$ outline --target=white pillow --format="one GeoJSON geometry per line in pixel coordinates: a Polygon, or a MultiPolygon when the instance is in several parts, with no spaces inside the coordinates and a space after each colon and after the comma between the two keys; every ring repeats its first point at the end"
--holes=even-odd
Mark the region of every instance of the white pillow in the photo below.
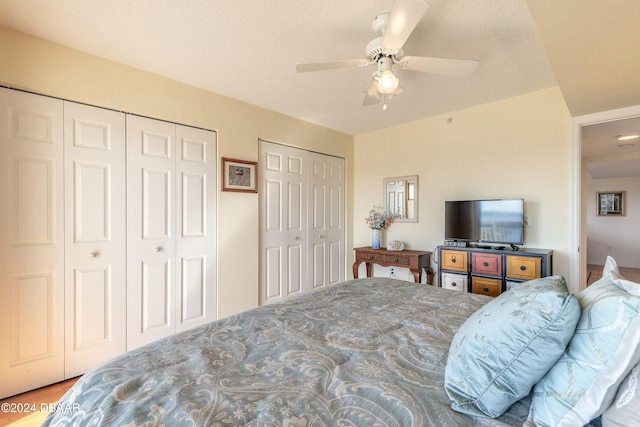
{"type": "Polygon", "coordinates": [[[615,260],[608,256],[602,278],[578,294],[582,313],[574,334],[564,354],[535,387],[527,425],[556,427],[584,425],[602,414],[610,405],[623,379],[640,360],[640,299],[639,284],[627,281],[620,276],[615,260]]]}
{"type": "Polygon", "coordinates": [[[636,365],[623,381],[619,388],[614,401],[610,407],[606,410],[602,416],[602,427],[619,427],[640,426],[640,365],[636,365]]]}
{"type": "Polygon", "coordinates": [[[617,270],[615,271],[611,271],[610,274],[612,280],[615,285],[633,295],[640,296],[640,284],[624,279],[617,270]]]}

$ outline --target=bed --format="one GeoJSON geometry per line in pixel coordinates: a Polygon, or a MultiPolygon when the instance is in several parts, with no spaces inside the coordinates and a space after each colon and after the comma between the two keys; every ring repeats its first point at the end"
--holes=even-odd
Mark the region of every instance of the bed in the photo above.
{"type": "Polygon", "coordinates": [[[472,416],[452,410],[451,401],[445,389],[445,370],[452,340],[465,320],[492,300],[488,297],[386,278],[365,278],[345,282],[272,304],[263,306],[166,338],[120,356],[87,373],[68,391],[45,421],[43,426],[140,426],[145,425],[186,426],[310,426],[523,426],[533,397],[527,396],[517,401],[498,417],[472,416]]]}
{"type": "Polygon", "coordinates": [[[84,375],[62,399],[43,425],[249,425],[272,426],[456,426],[521,426],[527,414],[526,402],[517,405],[499,419],[475,418],[452,411],[443,387],[444,369],[451,340],[458,327],[472,313],[488,301],[487,297],[383,278],[368,278],[349,281],[270,305],[266,305],[156,342],[118,357],[84,375]]]}

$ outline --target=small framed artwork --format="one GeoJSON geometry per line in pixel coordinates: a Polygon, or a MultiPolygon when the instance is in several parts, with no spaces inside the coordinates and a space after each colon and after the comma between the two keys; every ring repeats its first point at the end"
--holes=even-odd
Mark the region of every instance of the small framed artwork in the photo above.
{"type": "Polygon", "coordinates": [[[257,162],[246,161],[222,157],[222,191],[256,193],[258,192],[257,181],[257,162]]]}
{"type": "Polygon", "coordinates": [[[597,201],[596,199],[597,215],[600,216],[625,216],[625,209],[626,199],[625,201],[626,191],[609,191],[607,192],[596,192],[597,201]]]}

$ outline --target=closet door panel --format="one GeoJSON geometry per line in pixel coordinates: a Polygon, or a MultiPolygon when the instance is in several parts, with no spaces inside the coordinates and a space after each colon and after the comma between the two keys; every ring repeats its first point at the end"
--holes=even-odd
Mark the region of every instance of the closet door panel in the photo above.
{"type": "Polygon", "coordinates": [[[126,297],[125,136],[125,117],[123,113],[70,102],[64,102],[65,178],[65,378],[74,377],[107,360],[126,351],[126,297]]]}
{"type": "Polygon", "coordinates": [[[334,284],[345,280],[345,185],[345,163],[344,159],[328,156],[324,156],[327,163],[327,174],[325,178],[325,183],[327,195],[326,217],[327,228],[326,232],[327,240],[327,251],[326,274],[327,284],[334,284]]]}
{"type": "Polygon", "coordinates": [[[142,177],[141,194],[142,209],[141,216],[142,234],[141,238],[145,241],[149,242],[155,239],[170,239],[172,228],[171,219],[173,211],[172,199],[173,187],[173,172],[170,165],[165,165],[165,169],[153,169],[153,166],[141,168],[142,177]]]}
{"type": "Polygon", "coordinates": [[[302,292],[307,276],[307,234],[306,230],[308,218],[305,179],[307,164],[302,152],[293,148],[260,141],[260,160],[261,170],[259,176],[263,177],[260,193],[260,251],[260,304],[274,302],[290,295],[302,292]]]}
{"type": "Polygon", "coordinates": [[[312,256],[310,260],[310,281],[309,283],[310,287],[306,289],[308,291],[317,288],[325,286],[326,280],[326,242],[313,242],[312,251],[312,256]]]}
{"type": "Polygon", "coordinates": [[[329,249],[329,255],[328,262],[329,260],[328,270],[326,273],[328,277],[329,284],[333,284],[338,283],[345,280],[343,275],[344,269],[340,267],[344,265],[344,241],[332,241],[328,243],[329,249]]]}
{"type": "Polygon", "coordinates": [[[157,335],[157,331],[163,331],[171,329],[167,334],[173,333],[172,323],[174,298],[172,294],[174,290],[172,286],[173,278],[170,261],[161,258],[157,260],[143,260],[142,263],[141,299],[142,303],[141,312],[141,334],[157,335]]]}
{"type": "Polygon", "coordinates": [[[283,263],[282,258],[282,249],[279,247],[273,247],[269,248],[263,248],[262,255],[261,272],[260,301],[262,303],[271,302],[283,297],[283,291],[281,287],[283,282],[282,275],[282,267],[283,263]]]}
{"type": "Polygon", "coordinates": [[[179,182],[176,188],[178,207],[176,214],[178,234],[176,238],[177,276],[176,330],[181,331],[216,320],[216,242],[216,167],[216,133],[209,131],[178,125],[176,129],[177,152],[176,173],[179,182]]]}
{"type": "Polygon", "coordinates": [[[261,257],[262,261],[260,275],[260,302],[263,303],[278,300],[288,293],[283,287],[283,268],[288,265],[283,258],[281,245],[279,240],[283,230],[281,211],[283,202],[282,185],[282,179],[275,166],[279,168],[282,161],[281,155],[277,155],[278,160],[274,159],[276,155],[270,154],[266,157],[271,161],[270,177],[265,182],[261,199],[263,214],[260,219],[261,223],[261,257]]]}
{"type": "Polygon", "coordinates": [[[276,301],[294,293],[307,292],[345,279],[344,170],[344,159],[338,158],[265,141],[260,141],[260,234],[260,299],[261,303],[276,301]]]}
{"type": "Polygon", "coordinates": [[[286,235],[292,237],[287,241],[285,236],[287,254],[286,261],[286,295],[290,295],[300,293],[303,287],[304,258],[306,251],[303,246],[305,240],[303,227],[307,220],[302,216],[306,213],[306,208],[303,204],[306,199],[304,193],[303,184],[300,180],[303,165],[303,160],[296,156],[288,156],[288,169],[290,178],[287,181],[286,213],[287,223],[287,230],[286,235]]]}
{"type": "Polygon", "coordinates": [[[127,351],[175,332],[175,252],[175,124],[136,116],[128,115],[126,120],[127,126],[127,252],[128,256],[127,275],[127,351]]]}
{"type": "Polygon", "coordinates": [[[64,379],[64,281],[63,150],[63,101],[36,95],[0,88],[0,300],[0,398],[19,393],[64,379]]]}
{"type": "MultiPolygon", "coordinates": [[[[73,346],[68,354],[72,357],[66,359],[66,364],[70,366],[64,370],[71,377],[75,376],[82,372],[72,372],[76,369],[70,359],[74,357],[73,353],[93,347],[108,347],[113,340],[113,334],[124,338],[124,325],[119,329],[114,329],[113,324],[114,317],[112,313],[113,305],[110,299],[113,292],[113,283],[111,268],[95,269],[88,270],[74,269],[73,286],[74,305],[65,309],[73,313],[73,327],[67,337],[71,342],[73,346]]],[[[125,351],[123,339],[122,346],[116,350],[115,355],[125,351]]]]}
{"type": "Polygon", "coordinates": [[[307,227],[307,198],[304,187],[305,175],[308,164],[303,154],[290,147],[285,147],[283,152],[285,161],[283,178],[287,189],[283,202],[283,210],[280,215],[286,226],[286,231],[279,236],[286,249],[286,263],[283,287],[286,291],[286,296],[300,293],[304,288],[306,261],[308,255],[307,236],[305,231],[307,227]]]}
{"type": "Polygon", "coordinates": [[[328,254],[327,237],[328,227],[327,204],[327,187],[326,182],[327,166],[325,156],[315,153],[308,153],[309,160],[311,165],[310,173],[308,177],[308,191],[310,195],[310,204],[309,213],[310,213],[308,234],[311,247],[311,255],[308,261],[307,291],[325,286],[328,282],[327,277],[328,254]]]}
{"type": "Polygon", "coordinates": [[[344,159],[315,153],[311,153],[313,164],[312,173],[309,179],[309,185],[312,205],[310,209],[313,215],[310,221],[312,225],[309,231],[314,255],[310,260],[310,283],[313,288],[321,287],[337,283],[345,279],[345,237],[344,212],[345,208],[344,195],[345,182],[344,177],[344,159]]]}
{"type": "Polygon", "coordinates": [[[23,156],[10,158],[7,170],[9,182],[9,199],[12,203],[8,206],[10,217],[10,222],[13,227],[11,239],[16,248],[22,247],[26,249],[40,244],[49,245],[56,243],[56,217],[53,204],[56,197],[56,160],[49,158],[38,158],[23,156]]]}

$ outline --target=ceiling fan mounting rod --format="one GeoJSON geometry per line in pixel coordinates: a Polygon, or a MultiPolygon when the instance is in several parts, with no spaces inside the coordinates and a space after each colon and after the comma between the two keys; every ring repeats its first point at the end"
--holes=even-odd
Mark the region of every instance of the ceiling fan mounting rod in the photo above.
{"type": "Polygon", "coordinates": [[[381,73],[392,68],[392,66],[395,62],[391,56],[381,56],[377,61],[379,73],[381,73]]]}
{"type": "Polygon", "coordinates": [[[382,45],[383,37],[379,37],[369,42],[366,47],[365,52],[366,58],[373,61],[377,61],[378,57],[385,56],[394,57],[394,60],[398,60],[404,56],[404,51],[401,49],[397,49],[393,50],[387,49],[382,45]]]}

